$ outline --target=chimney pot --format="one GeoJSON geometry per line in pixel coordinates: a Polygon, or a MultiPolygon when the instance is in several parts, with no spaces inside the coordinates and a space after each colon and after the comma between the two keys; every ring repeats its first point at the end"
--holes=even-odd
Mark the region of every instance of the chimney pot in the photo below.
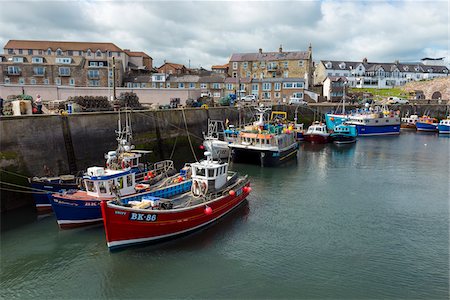
{"type": "Polygon", "coordinates": [[[279,52],[282,53],[282,45],[280,43],[279,52]]]}
{"type": "Polygon", "coordinates": [[[259,48],[259,53],[262,54],[262,48],[259,48]]]}

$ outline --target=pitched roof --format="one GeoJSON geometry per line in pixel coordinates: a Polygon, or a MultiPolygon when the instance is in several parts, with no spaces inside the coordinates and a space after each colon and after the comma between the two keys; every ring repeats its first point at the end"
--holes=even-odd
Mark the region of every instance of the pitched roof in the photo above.
{"type": "MultiPolygon", "coordinates": [[[[233,77],[226,77],[224,82],[226,83],[237,84],[237,78],[233,77]]],[[[244,77],[246,78],[239,78],[239,82],[243,84],[246,83],[251,83],[252,81],[253,80],[249,77],[244,77]]]]}
{"type": "Polygon", "coordinates": [[[364,62],[341,61],[321,60],[320,62],[324,65],[326,69],[339,70],[350,70],[355,69],[361,64],[364,66],[366,71],[376,72],[379,68],[383,68],[384,72],[392,72],[397,69],[401,72],[415,72],[428,73],[430,69],[435,73],[444,72],[446,69],[448,73],[448,68],[444,66],[437,66],[425,65],[422,63],[401,63],[397,62],[391,63],[364,62]],[[331,62],[331,67],[327,69],[326,64],[331,62]]]}
{"type": "Polygon", "coordinates": [[[199,82],[202,83],[223,83],[225,80],[224,76],[216,75],[210,75],[212,76],[208,76],[200,77],[199,82]]]}
{"type": "Polygon", "coordinates": [[[124,51],[128,56],[133,57],[141,57],[152,58],[149,55],[141,51],[136,51],[124,50],[124,51]]]}
{"type": "Polygon", "coordinates": [[[210,68],[215,69],[225,69],[229,67],[229,66],[228,62],[227,64],[221,65],[214,65],[210,68]]]}
{"type": "Polygon", "coordinates": [[[327,77],[326,77],[324,81],[329,78],[331,82],[343,81],[347,82],[347,78],[342,76],[329,76],[327,77]]]}
{"type": "Polygon", "coordinates": [[[295,60],[310,59],[310,53],[306,51],[295,51],[293,52],[279,52],[245,53],[235,53],[231,55],[230,61],[267,61],[288,60],[295,60]]]}
{"type": "Polygon", "coordinates": [[[194,82],[198,82],[200,77],[201,76],[195,75],[186,75],[178,76],[170,75],[168,81],[171,82],[190,82],[190,83],[194,82]]]}
{"type": "Polygon", "coordinates": [[[167,62],[165,63],[159,67],[157,68],[160,69],[165,66],[165,65],[170,66],[176,69],[178,69],[187,68],[184,65],[180,64],[173,63],[167,62]]]}
{"type": "Polygon", "coordinates": [[[63,51],[71,50],[80,51],[85,51],[89,49],[92,51],[100,50],[103,52],[109,51],[122,52],[122,49],[112,43],[94,42],[80,42],[58,41],[46,41],[24,40],[9,40],[4,47],[6,49],[28,49],[47,50],[49,47],[53,52],[59,48],[63,51]]]}

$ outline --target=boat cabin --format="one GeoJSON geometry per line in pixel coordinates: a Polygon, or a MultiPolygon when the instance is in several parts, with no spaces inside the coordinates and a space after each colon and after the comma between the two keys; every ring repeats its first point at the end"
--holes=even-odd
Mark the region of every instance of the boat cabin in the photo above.
{"type": "Polygon", "coordinates": [[[312,125],[308,127],[307,134],[325,134],[327,133],[327,129],[325,124],[320,122],[315,121],[312,125]]]}
{"type": "Polygon", "coordinates": [[[191,164],[192,172],[192,192],[197,196],[204,195],[208,192],[213,192],[221,189],[225,185],[227,181],[228,171],[228,163],[221,162],[213,160],[210,152],[204,152],[207,159],[200,162],[193,163],[191,164]]]}
{"type": "Polygon", "coordinates": [[[408,117],[405,117],[401,118],[401,122],[403,123],[410,124],[415,124],[418,120],[419,119],[417,115],[412,115],[408,117]]]}
{"type": "Polygon", "coordinates": [[[123,196],[135,193],[135,188],[136,184],[135,179],[135,173],[130,169],[126,170],[126,171],[106,169],[102,167],[91,167],[87,169],[87,175],[84,176],[84,184],[88,195],[101,198],[106,197],[110,197],[118,195],[123,196]]]}

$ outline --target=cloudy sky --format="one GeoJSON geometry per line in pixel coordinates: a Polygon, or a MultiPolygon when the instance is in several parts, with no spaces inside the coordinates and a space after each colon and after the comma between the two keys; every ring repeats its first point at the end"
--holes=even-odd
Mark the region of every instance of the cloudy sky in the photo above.
{"type": "Polygon", "coordinates": [[[154,66],[159,66],[165,60],[195,67],[202,66],[208,68],[212,65],[227,63],[232,52],[257,52],[260,47],[265,51],[277,51],[281,43],[285,51],[305,50],[312,43],[314,60],[329,59],[358,61],[366,57],[369,61],[388,62],[399,60],[404,62],[417,61],[424,57],[449,57],[450,40],[449,35],[449,0],[412,1],[202,1],[47,1],[0,1],[0,42],[3,46],[9,39],[22,39],[112,42],[121,48],[144,51],[154,58],[154,66]]]}

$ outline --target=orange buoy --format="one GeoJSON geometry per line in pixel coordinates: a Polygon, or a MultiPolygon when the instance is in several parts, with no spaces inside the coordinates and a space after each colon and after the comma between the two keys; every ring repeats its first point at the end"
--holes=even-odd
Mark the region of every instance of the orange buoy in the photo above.
{"type": "Polygon", "coordinates": [[[230,190],[229,193],[230,196],[235,196],[235,194],[236,194],[234,190],[230,190]]]}
{"type": "Polygon", "coordinates": [[[207,215],[211,215],[212,213],[212,208],[208,206],[206,206],[204,210],[204,213],[207,215]]]}

